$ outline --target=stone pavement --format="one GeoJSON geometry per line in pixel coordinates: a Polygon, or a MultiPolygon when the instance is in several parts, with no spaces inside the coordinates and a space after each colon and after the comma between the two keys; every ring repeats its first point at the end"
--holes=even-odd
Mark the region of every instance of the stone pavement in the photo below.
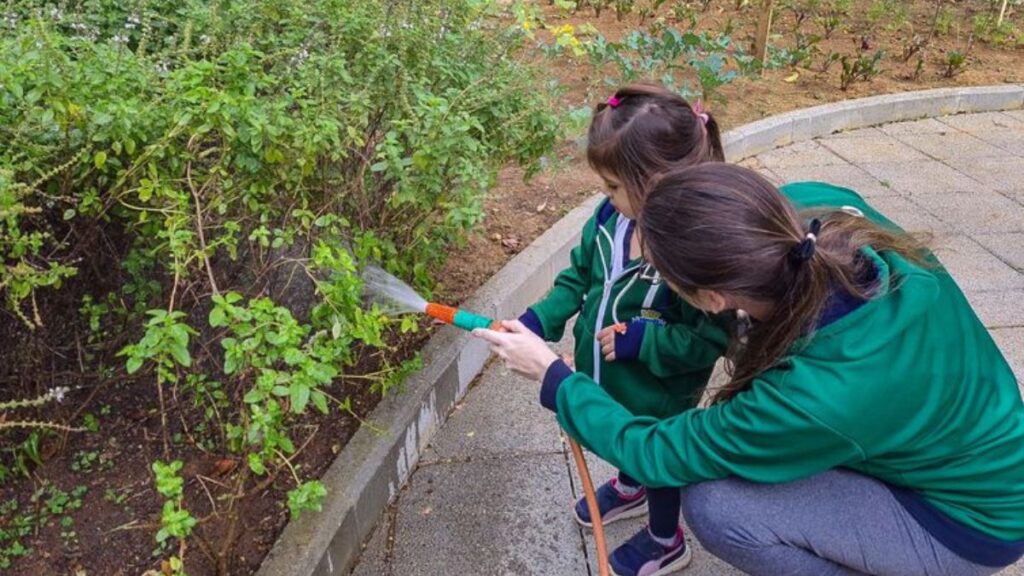
{"type": "MultiPolygon", "coordinates": [[[[473,575],[597,575],[592,538],[572,521],[569,509],[581,493],[571,457],[553,417],[537,403],[537,385],[507,372],[500,363],[492,362],[436,437],[394,505],[389,509],[365,550],[354,576],[473,575]]],[[[849,187],[861,193],[880,211],[910,231],[931,231],[931,244],[959,283],[1024,384],[1024,111],[964,115],[901,123],[843,133],[774,150],[743,162],[778,182],[815,179],[849,187]]],[[[684,573],[693,576],[728,576],[740,574],[692,543],[695,560],[684,573]]],[[[640,528],[643,519],[616,523],[606,529],[610,549],[640,528]]],[[[595,484],[604,481],[612,472],[608,464],[589,458],[595,484]]],[[[1000,574],[1024,576],[1024,561],[1000,574]]],[[[563,352],[571,349],[568,341],[559,344],[563,352]]]]}

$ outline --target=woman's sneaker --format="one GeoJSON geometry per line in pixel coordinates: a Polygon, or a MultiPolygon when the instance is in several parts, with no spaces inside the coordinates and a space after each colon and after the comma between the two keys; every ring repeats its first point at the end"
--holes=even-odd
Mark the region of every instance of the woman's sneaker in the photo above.
{"type": "MultiPolygon", "coordinates": [[[[617,490],[618,480],[614,478],[597,488],[596,495],[599,510],[601,515],[602,525],[607,525],[619,520],[644,515],[647,510],[647,497],[646,490],[642,487],[634,494],[630,496],[625,496],[617,490]]],[[[588,528],[593,527],[590,511],[585,498],[581,498],[574,507],[574,517],[579,524],[588,528]]]]}
{"type": "Polygon", "coordinates": [[[692,553],[686,545],[682,529],[678,527],[675,545],[667,547],[656,541],[647,527],[645,527],[624,544],[615,549],[609,557],[610,566],[616,576],[661,576],[684,569],[692,560],[692,553]]]}

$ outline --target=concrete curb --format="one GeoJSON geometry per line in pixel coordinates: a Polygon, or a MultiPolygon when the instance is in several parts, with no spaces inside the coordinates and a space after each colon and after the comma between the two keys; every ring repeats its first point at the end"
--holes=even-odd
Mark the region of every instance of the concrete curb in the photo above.
{"type": "MultiPolygon", "coordinates": [[[[395,497],[415,467],[421,453],[488,360],[488,348],[462,331],[447,327],[431,338],[422,352],[425,367],[408,379],[404,392],[384,399],[369,418],[382,433],[363,427],[353,437],[321,479],[329,491],[321,514],[307,514],[289,523],[262,564],[257,576],[294,576],[347,574],[358,558],[363,543],[379,521],[382,512],[395,497]]],[[[968,112],[997,111],[1024,108],[1024,86],[1007,85],[987,87],[944,89],[880,96],[830,104],[778,115],[740,127],[723,135],[728,160],[736,161],[794,142],[816,138],[840,131],[891,122],[968,112]]],[[[556,223],[486,283],[464,307],[497,318],[515,317],[549,290],[556,274],[563,268],[584,224],[602,196],[597,194],[556,223]]]]}
{"type": "Polygon", "coordinates": [[[872,126],[880,124],[962,113],[970,113],[1019,109],[1024,107],[1024,85],[1009,85],[940,89],[884,95],[828,104],[777,115],[739,127],[726,133],[723,138],[727,161],[734,162],[786,145],[828,135],[835,132],[872,126]]]}

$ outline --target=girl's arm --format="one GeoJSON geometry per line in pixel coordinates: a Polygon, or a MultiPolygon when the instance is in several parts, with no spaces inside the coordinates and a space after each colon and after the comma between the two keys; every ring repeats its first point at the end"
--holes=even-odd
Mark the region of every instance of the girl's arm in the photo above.
{"type": "Polygon", "coordinates": [[[672,314],[665,324],[641,321],[631,321],[624,332],[606,329],[597,335],[605,347],[607,360],[629,361],[634,360],[641,362],[656,376],[663,378],[709,369],[724,355],[728,345],[728,336],[723,326],[717,321],[681,301],[677,301],[679,314],[672,314]],[[607,354],[608,344],[612,344],[613,354],[607,354]]]}
{"type": "Polygon", "coordinates": [[[556,277],[553,288],[543,299],[529,307],[520,319],[529,329],[546,340],[556,342],[562,339],[565,325],[581,308],[584,297],[591,284],[591,268],[597,232],[597,214],[604,205],[603,201],[584,226],[579,244],[570,253],[570,265],[556,277]]]}
{"type": "Polygon", "coordinates": [[[864,455],[859,446],[787,398],[777,383],[761,380],[729,401],[704,409],[691,409],[677,416],[661,420],[632,415],[585,375],[569,372],[562,362],[556,360],[547,370],[541,396],[549,408],[555,409],[561,426],[584,446],[647,486],[657,487],[678,486],[735,476],[756,482],[773,483],[790,481],[838,466],[863,460],[864,455]]]}

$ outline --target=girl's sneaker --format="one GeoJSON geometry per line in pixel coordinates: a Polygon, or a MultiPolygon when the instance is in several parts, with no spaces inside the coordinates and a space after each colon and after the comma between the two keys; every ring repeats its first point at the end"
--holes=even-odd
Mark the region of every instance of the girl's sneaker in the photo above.
{"type": "Polygon", "coordinates": [[[609,557],[609,562],[615,576],[660,576],[684,569],[692,560],[692,552],[686,545],[682,529],[678,527],[675,546],[666,547],[654,540],[648,528],[645,527],[624,544],[615,549],[609,557]]]}
{"type": "MultiPolygon", "coordinates": [[[[602,525],[606,526],[611,523],[620,520],[644,515],[647,510],[647,497],[646,490],[642,487],[634,494],[630,496],[625,496],[617,490],[618,481],[616,477],[597,488],[596,495],[599,510],[601,514],[602,525]]],[[[588,528],[593,527],[590,511],[585,498],[581,498],[574,507],[574,517],[579,524],[588,528]]]]}

